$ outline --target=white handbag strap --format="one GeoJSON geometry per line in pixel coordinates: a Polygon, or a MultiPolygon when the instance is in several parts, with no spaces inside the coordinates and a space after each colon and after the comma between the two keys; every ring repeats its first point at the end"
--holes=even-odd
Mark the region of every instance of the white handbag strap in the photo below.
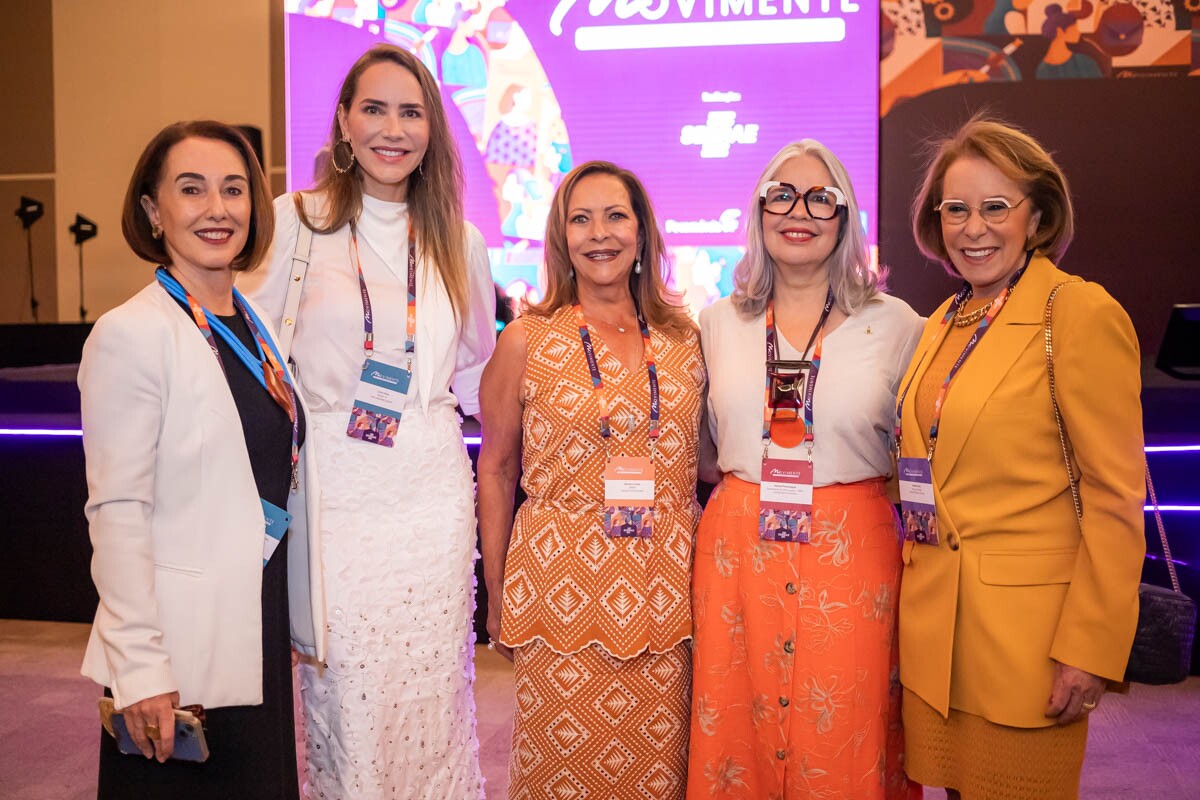
{"type": "MultiPolygon", "coordinates": [[[[289,358],[298,318],[298,311],[308,269],[313,235],[313,230],[300,219],[296,246],[291,265],[291,270],[285,302],[283,315],[278,333],[278,343],[282,357],[286,362],[289,358]]],[[[306,214],[310,222],[315,212],[315,202],[313,197],[302,195],[306,214]]]]}

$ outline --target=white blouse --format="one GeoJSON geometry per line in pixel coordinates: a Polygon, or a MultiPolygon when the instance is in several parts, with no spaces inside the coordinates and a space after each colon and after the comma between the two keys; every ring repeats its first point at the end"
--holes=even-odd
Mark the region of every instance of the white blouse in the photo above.
{"type": "MultiPolygon", "coordinates": [[[[468,222],[465,226],[468,303],[457,322],[437,269],[418,253],[414,376],[405,407],[437,408],[461,406],[466,415],[479,413],[478,388],[482,371],[495,346],[495,296],[486,249],[480,232],[468,222]]],[[[292,349],[298,381],[313,412],[350,412],[364,361],[363,309],[349,225],[326,235],[314,234],[292,349]]],[[[362,212],[357,222],[359,256],[374,319],[374,357],[402,367],[405,363],[408,217],[406,204],[383,201],[364,195],[362,212]]],[[[276,230],[272,250],[266,263],[256,271],[239,276],[238,287],[262,307],[278,327],[282,316],[300,223],[291,194],[275,199],[276,230]]],[[[324,198],[318,198],[316,219],[325,212],[324,198]]]]}
{"type": "MultiPolygon", "coordinates": [[[[813,408],[814,441],[813,445],[814,485],[822,486],[890,475],[895,399],[898,387],[922,332],[924,321],[904,301],[882,293],[824,337],[820,369],[814,391],[813,408]]],[[[700,315],[701,340],[709,376],[708,425],[717,448],[719,469],[756,484],[761,478],[766,329],[763,314],[750,321],[740,316],[728,297],[704,309],[700,315]]],[[[788,359],[802,358],[796,346],[780,335],[781,357],[788,359]]],[[[770,457],[786,457],[790,451],[771,443],[770,457]]]]}

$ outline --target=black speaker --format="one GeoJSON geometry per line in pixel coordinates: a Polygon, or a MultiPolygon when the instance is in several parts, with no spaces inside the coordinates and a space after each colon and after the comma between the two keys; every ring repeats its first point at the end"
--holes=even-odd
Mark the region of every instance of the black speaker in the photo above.
{"type": "Polygon", "coordinates": [[[1186,380],[1200,380],[1200,304],[1177,304],[1172,309],[1156,361],[1156,366],[1164,372],[1176,378],[1186,380]]]}
{"type": "Polygon", "coordinates": [[[265,172],[266,168],[263,150],[263,139],[261,129],[256,126],[246,125],[236,125],[235,128],[246,137],[262,168],[265,172]]]}

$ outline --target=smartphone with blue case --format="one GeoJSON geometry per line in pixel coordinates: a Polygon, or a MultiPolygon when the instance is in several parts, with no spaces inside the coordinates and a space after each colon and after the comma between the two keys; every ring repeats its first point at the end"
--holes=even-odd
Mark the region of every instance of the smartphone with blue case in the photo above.
{"type": "MultiPolygon", "coordinates": [[[[174,748],[171,759],[202,763],[208,759],[209,752],[201,719],[189,709],[175,708],[174,712],[175,716],[175,729],[174,748]]],[[[129,734],[123,714],[115,710],[112,698],[104,697],[99,700],[101,722],[106,731],[115,738],[121,753],[142,756],[141,751],[129,734]]]]}

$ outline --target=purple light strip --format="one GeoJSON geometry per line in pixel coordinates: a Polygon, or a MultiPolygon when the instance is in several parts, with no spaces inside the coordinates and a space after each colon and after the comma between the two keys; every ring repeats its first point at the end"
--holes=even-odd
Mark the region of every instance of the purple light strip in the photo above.
{"type": "MultiPolygon", "coordinates": [[[[17,436],[82,437],[82,429],[24,428],[0,428],[0,436],[17,436]]],[[[466,445],[480,446],[482,440],[482,436],[464,436],[463,440],[466,445]]]]}
{"type": "MultiPolygon", "coordinates": [[[[1145,557],[1147,559],[1158,561],[1166,561],[1167,559],[1163,556],[1147,553],[1145,557]]],[[[1177,565],[1188,567],[1191,566],[1190,562],[1172,558],[1171,562],[1177,565]]]]}
{"type": "MultiPolygon", "coordinates": [[[[73,436],[78,437],[82,436],[82,429],[34,428],[0,428],[0,436],[73,436]]],[[[1146,453],[1200,452],[1200,444],[1193,445],[1166,445],[1148,446],[1144,448],[1146,453]]],[[[1162,505],[1161,510],[1176,510],[1191,511],[1200,510],[1200,506],[1172,506],[1162,505]]],[[[481,444],[482,436],[463,436],[464,443],[468,445],[477,446],[481,444]]]]}

